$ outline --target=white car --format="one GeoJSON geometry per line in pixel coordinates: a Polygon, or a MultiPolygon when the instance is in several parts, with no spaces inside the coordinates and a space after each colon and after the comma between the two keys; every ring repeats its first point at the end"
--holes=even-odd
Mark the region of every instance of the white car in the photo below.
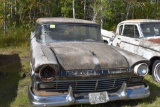
{"type": "MultiPolygon", "coordinates": [[[[113,36],[110,40],[112,40],[112,43],[109,44],[112,44],[113,46],[117,46],[123,49],[141,56],[150,60],[150,75],[151,73],[153,78],[156,82],[160,82],[160,20],[141,19],[135,19],[133,20],[128,20],[120,22],[117,26],[116,32],[113,40],[113,36]]],[[[102,37],[104,38],[111,33],[111,31],[109,34],[106,33],[104,37],[102,33],[102,37]]],[[[107,36],[109,37],[111,36],[107,36]]]]}

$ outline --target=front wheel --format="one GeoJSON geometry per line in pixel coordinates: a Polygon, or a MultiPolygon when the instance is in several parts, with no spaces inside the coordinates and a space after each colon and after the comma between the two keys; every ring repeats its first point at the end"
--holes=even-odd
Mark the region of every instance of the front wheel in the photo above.
{"type": "Polygon", "coordinates": [[[156,60],[153,64],[152,71],[152,76],[154,81],[159,82],[160,82],[160,60],[156,60]]]}

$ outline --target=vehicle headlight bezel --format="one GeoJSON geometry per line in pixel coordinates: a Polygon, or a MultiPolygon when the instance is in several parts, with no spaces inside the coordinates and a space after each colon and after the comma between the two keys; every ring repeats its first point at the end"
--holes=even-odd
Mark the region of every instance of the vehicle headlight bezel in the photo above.
{"type": "Polygon", "coordinates": [[[134,73],[139,76],[146,76],[148,73],[148,65],[145,63],[141,63],[139,64],[134,66],[134,73]]]}
{"type": "Polygon", "coordinates": [[[38,75],[39,73],[39,77],[42,81],[46,82],[49,82],[55,80],[56,78],[57,72],[58,72],[57,68],[53,65],[44,65],[39,68],[39,72],[38,75]]]}

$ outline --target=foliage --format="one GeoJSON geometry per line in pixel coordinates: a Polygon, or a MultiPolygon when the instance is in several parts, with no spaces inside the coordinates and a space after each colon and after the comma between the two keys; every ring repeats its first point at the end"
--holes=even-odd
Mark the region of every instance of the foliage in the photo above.
{"type": "Polygon", "coordinates": [[[5,36],[0,35],[0,48],[11,47],[24,46],[28,46],[29,44],[30,32],[31,30],[29,28],[25,27],[18,27],[20,28],[12,29],[10,28],[9,30],[8,28],[7,35],[5,36]]]}
{"type": "Polygon", "coordinates": [[[76,18],[89,20],[95,21],[100,24],[102,28],[110,30],[114,30],[119,22],[123,20],[130,19],[139,19],[143,18],[154,19],[159,19],[160,17],[160,6],[159,8],[160,1],[158,0],[104,0],[74,0],[75,6],[73,7],[72,2],[73,4],[73,0],[60,0],[7,0],[1,0],[0,3],[0,47],[16,46],[23,45],[28,45],[29,37],[31,29],[34,25],[35,24],[35,20],[40,17],[73,17],[73,8],[74,8],[75,12],[75,16],[76,18]],[[5,33],[5,38],[4,36],[5,33]]]}
{"type": "MultiPolygon", "coordinates": [[[[4,21],[6,22],[7,30],[18,27],[22,25],[26,25],[33,26],[35,22],[36,19],[40,17],[73,17],[73,8],[75,9],[75,17],[78,18],[82,19],[83,18],[88,20],[92,20],[102,24],[102,27],[108,29],[113,29],[116,25],[118,23],[123,20],[127,19],[142,18],[146,18],[159,19],[160,17],[160,10],[159,6],[160,2],[159,0],[75,0],[75,5],[76,6],[72,7],[72,4],[73,0],[62,0],[1,0],[0,3],[0,16],[4,16],[2,17],[0,17],[0,26],[2,26],[4,21]],[[6,7],[4,7],[4,3],[6,3],[6,7]],[[5,15],[6,16],[6,20],[5,21],[4,17],[5,15]],[[84,10],[84,6],[85,8],[87,10],[84,10]],[[4,10],[6,10],[5,14],[4,10]]],[[[1,27],[0,33],[2,32],[3,34],[3,28],[5,27],[1,27]]]]}

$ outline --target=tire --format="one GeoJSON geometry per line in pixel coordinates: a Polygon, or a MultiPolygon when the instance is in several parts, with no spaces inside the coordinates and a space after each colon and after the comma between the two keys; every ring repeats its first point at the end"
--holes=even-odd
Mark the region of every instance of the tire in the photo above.
{"type": "Polygon", "coordinates": [[[154,81],[159,82],[160,82],[160,60],[156,60],[153,64],[152,69],[152,77],[154,81]]]}
{"type": "Polygon", "coordinates": [[[108,44],[108,41],[104,41],[104,43],[108,44]]]}

